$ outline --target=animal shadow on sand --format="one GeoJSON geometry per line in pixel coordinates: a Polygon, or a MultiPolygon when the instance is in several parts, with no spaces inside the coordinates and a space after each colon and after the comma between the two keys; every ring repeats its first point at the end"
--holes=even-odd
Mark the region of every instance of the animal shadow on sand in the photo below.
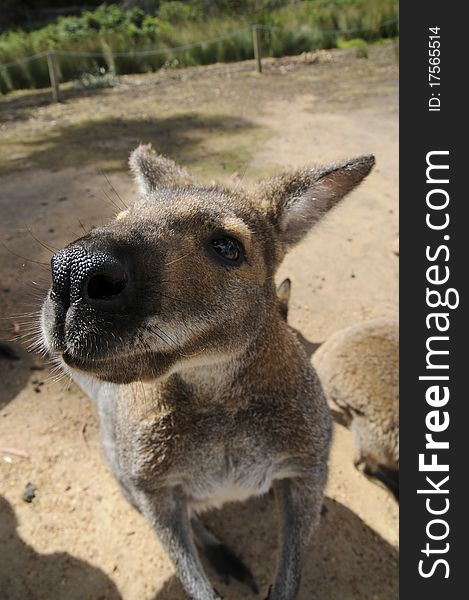
{"type": "Polygon", "coordinates": [[[37,599],[58,600],[122,600],[114,583],[99,569],[66,553],[39,554],[19,537],[17,531],[18,523],[14,512],[8,501],[0,495],[0,597],[4,600],[33,600],[37,599]]]}
{"type": "Polygon", "coordinates": [[[0,378],[1,383],[0,390],[0,409],[7,405],[23,388],[28,382],[32,371],[44,368],[40,361],[34,357],[18,344],[2,342],[0,346],[0,378]]]}
{"type": "Polygon", "coordinates": [[[254,122],[246,118],[217,114],[206,115],[195,111],[155,118],[128,118],[111,116],[97,120],[90,120],[75,124],[63,124],[57,128],[55,135],[50,137],[46,149],[43,139],[25,141],[25,151],[28,165],[41,168],[55,169],[98,164],[105,159],[108,173],[115,170],[119,171],[126,170],[129,153],[142,140],[152,143],[163,155],[176,158],[182,164],[191,163],[194,168],[200,163],[209,164],[211,160],[222,166],[226,163],[231,164],[228,174],[245,166],[245,159],[241,159],[238,144],[243,133],[257,128],[254,122]],[[226,142],[222,149],[218,143],[216,149],[207,144],[207,136],[214,137],[226,142]]]}
{"type": "MultiPolygon", "coordinates": [[[[354,513],[339,502],[326,497],[320,527],[306,557],[298,600],[310,600],[314,598],[332,600],[395,600],[398,596],[398,551],[370,528],[354,513]]],[[[260,594],[255,596],[245,587],[233,581],[226,586],[201,557],[207,573],[215,587],[225,600],[247,600],[257,598],[264,600],[269,586],[274,578],[277,553],[277,518],[273,493],[264,497],[252,499],[245,503],[227,505],[220,511],[215,511],[202,516],[204,523],[234,550],[250,568],[260,589],[260,594]]],[[[186,596],[177,577],[172,576],[152,600],[186,600],[186,596]]]]}

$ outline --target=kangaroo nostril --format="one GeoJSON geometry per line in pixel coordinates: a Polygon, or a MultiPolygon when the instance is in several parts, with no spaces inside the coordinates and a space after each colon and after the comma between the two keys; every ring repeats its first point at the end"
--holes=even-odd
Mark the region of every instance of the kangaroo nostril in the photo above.
{"type": "Polygon", "coordinates": [[[89,299],[96,300],[101,300],[112,299],[123,291],[127,283],[127,279],[125,274],[114,276],[101,273],[97,273],[88,280],[86,286],[86,294],[89,299]]]}
{"type": "Polygon", "coordinates": [[[98,310],[101,302],[106,304],[101,307],[106,310],[111,309],[111,301],[115,301],[112,306],[116,306],[125,300],[124,290],[128,287],[128,274],[125,265],[112,255],[97,251],[93,252],[79,244],[74,244],[55,254],[52,260],[52,278],[51,299],[67,309],[72,305],[84,303],[92,304],[98,310]]]}

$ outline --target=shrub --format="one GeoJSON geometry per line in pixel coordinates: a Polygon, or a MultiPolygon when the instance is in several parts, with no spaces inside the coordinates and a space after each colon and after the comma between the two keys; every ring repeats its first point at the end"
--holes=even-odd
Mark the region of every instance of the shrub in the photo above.
{"type": "MultiPolygon", "coordinates": [[[[161,2],[156,17],[136,7],[125,10],[115,5],[103,5],[93,11],[84,11],[80,16],[60,18],[45,27],[31,32],[13,31],[0,34],[0,64],[31,56],[49,50],[56,50],[61,81],[74,80],[96,68],[119,74],[152,71],[176,60],[179,66],[243,60],[252,57],[252,38],[250,24],[257,23],[264,25],[261,35],[263,56],[291,55],[320,48],[332,48],[359,38],[365,43],[384,37],[396,37],[398,32],[396,0],[317,0],[291,3],[286,0],[218,0],[212,3],[189,2],[161,2]],[[170,48],[197,43],[201,45],[171,53],[170,48]],[[138,52],[157,50],[161,52],[152,56],[138,52]],[[88,53],[93,56],[72,55],[68,53],[88,53]],[[222,36],[228,37],[216,42],[208,41],[222,36]],[[242,29],[235,35],[227,35],[242,29]]],[[[17,88],[49,86],[47,61],[43,58],[4,69],[0,68],[0,92],[5,93],[17,88]]]]}

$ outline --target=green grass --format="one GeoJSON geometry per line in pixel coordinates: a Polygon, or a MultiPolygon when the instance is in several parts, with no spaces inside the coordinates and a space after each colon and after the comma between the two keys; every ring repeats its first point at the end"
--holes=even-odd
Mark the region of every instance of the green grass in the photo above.
{"type": "MultiPolygon", "coordinates": [[[[208,15],[203,14],[199,2],[162,2],[157,15],[148,15],[139,9],[124,10],[114,5],[100,7],[92,12],[85,12],[79,17],[60,18],[54,23],[32,32],[10,31],[0,35],[0,65],[49,50],[58,51],[57,62],[61,81],[79,80],[86,74],[104,70],[116,74],[156,71],[164,65],[185,66],[244,60],[253,57],[251,24],[258,23],[264,26],[261,32],[262,54],[266,56],[292,55],[321,48],[333,48],[352,38],[359,38],[367,42],[398,35],[397,24],[387,22],[397,18],[397,0],[337,0],[333,3],[323,0],[313,0],[296,3],[278,0],[246,0],[232,3],[217,2],[218,10],[208,15]],[[100,57],[62,56],[60,51],[99,53],[100,57]],[[169,48],[200,42],[200,46],[174,53],[169,48]],[[135,53],[147,50],[161,50],[160,54],[140,57],[135,53]],[[208,40],[225,36],[241,29],[236,35],[212,44],[208,40]],[[112,56],[118,52],[130,54],[127,56],[112,56]]],[[[49,87],[49,79],[46,58],[0,69],[0,91],[5,94],[15,89],[49,87]]]]}

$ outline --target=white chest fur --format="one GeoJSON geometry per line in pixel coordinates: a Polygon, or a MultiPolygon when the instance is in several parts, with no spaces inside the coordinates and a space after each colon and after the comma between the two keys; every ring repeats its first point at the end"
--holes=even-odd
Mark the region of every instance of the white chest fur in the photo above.
{"type": "Polygon", "coordinates": [[[270,488],[274,478],[272,468],[264,468],[247,473],[240,473],[233,471],[225,473],[223,477],[207,477],[197,481],[191,481],[189,485],[185,487],[194,509],[198,512],[211,508],[220,508],[224,503],[244,501],[252,496],[257,496],[267,493],[270,488]]]}

